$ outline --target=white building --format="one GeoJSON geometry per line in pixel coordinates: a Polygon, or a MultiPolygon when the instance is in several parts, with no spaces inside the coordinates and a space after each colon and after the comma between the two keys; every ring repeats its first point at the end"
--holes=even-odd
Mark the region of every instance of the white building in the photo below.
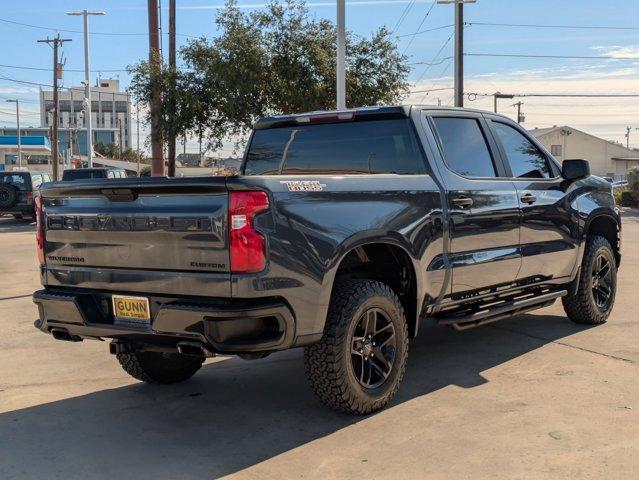
{"type": "MultiPolygon", "coordinates": [[[[120,91],[118,79],[99,79],[96,86],[91,88],[92,103],[91,110],[94,142],[113,143],[119,146],[122,140],[122,149],[132,148],[131,139],[131,109],[129,93],[120,91]]],[[[86,128],[84,117],[84,86],[78,86],[59,90],[58,127],[73,132],[77,129],[77,137],[85,137],[86,131],[81,131],[86,128]]],[[[53,91],[40,90],[40,116],[42,128],[49,128],[52,122],[51,115],[53,108],[53,91]]],[[[80,153],[85,154],[85,146],[78,142],[80,153]]],[[[60,144],[64,144],[62,138],[60,144]]]]}
{"type": "Polygon", "coordinates": [[[565,159],[585,159],[589,161],[592,174],[604,177],[610,177],[616,180],[624,180],[629,169],[639,165],[639,152],[625,147],[617,143],[606,140],[568,126],[556,126],[549,128],[537,128],[530,131],[551,153],[559,162],[565,159]]]}

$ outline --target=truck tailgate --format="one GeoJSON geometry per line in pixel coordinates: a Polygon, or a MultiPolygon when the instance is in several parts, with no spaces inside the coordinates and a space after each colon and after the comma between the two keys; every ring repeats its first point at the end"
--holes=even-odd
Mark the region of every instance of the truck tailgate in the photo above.
{"type": "Polygon", "coordinates": [[[46,283],[52,285],[189,295],[228,296],[230,292],[228,238],[227,234],[228,196],[225,178],[221,177],[171,179],[163,178],[104,180],[50,184],[42,190],[45,232],[46,283]]]}

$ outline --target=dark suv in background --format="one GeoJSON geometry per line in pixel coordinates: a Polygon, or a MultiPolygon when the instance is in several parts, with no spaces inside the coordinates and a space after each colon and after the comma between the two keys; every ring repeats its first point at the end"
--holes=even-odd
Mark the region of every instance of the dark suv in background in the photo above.
{"type": "Polygon", "coordinates": [[[111,168],[105,167],[107,168],[81,168],[64,170],[62,177],[62,181],[84,180],[91,179],[105,179],[128,178],[125,169],[111,168]]]}
{"type": "Polygon", "coordinates": [[[50,174],[46,172],[33,172],[13,171],[11,172],[0,172],[0,215],[11,214],[17,219],[28,217],[35,220],[35,210],[34,197],[38,195],[40,184],[52,181],[50,174]]]}

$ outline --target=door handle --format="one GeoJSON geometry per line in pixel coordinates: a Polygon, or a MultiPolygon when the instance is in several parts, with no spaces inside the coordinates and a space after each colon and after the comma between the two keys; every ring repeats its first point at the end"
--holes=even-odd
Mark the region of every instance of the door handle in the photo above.
{"type": "Polygon", "coordinates": [[[456,198],[452,199],[452,204],[460,208],[467,208],[472,206],[474,202],[472,198],[462,195],[461,195],[456,198]]]}
{"type": "Polygon", "coordinates": [[[535,196],[530,193],[526,193],[520,197],[520,199],[523,203],[530,204],[535,203],[537,199],[536,196],[535,196]]]}

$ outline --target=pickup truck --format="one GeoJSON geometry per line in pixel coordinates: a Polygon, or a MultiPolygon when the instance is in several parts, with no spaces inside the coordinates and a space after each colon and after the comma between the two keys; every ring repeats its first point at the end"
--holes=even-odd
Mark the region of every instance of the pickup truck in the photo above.
{"type": "Polygon", "coordinates": [[[257,121],[246,148],[240,174],[232,177],[139,178],[48,183],[42,188],[37,211],[37,248],[43,289],[32,295],[40,314],[34,326],[58,340],[111,339],[110,349],[127,373],[145,382],[170,383],[189,379],[209,356],[221,354],[256,360],[279,350],[303,347],[306,374],[319,399],[330,408],[361,415],[382,409],[395,394],[404,375],[410,339],[417,337],[421,319],[463,330],[550,305],[561,297],[567,316],[576,323],[599,324],[607,320],[614,303],[620,255],[621,223],[609,182],[591,175],[586,160],[565,160],[561,166],[535,138],[506,117],[474,110],[410,106],[390,106],[270,117],[257,121]]]}

